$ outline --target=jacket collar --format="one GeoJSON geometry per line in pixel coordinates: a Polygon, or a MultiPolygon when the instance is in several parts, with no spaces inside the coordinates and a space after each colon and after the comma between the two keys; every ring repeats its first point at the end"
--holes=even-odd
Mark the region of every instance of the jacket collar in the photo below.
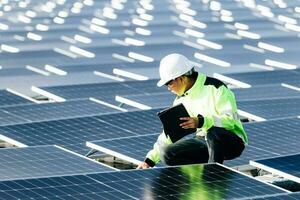
{"type": "Polygon", "coordinates": [[[198,73],[198,74],[197,78],[195,82],[191,88],[185,92],[184,93],[182,96],[179,97],[182,97],[187,96],[195,92],[195,91],[199,91],[202,87],[204,84],[206,77],[204,74],[198,73]]]}

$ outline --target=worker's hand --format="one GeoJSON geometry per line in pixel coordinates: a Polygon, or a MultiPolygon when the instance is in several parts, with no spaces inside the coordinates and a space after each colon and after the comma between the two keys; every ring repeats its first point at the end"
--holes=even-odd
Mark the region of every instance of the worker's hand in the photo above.
{"type": "Polygon", "coordinates": [[[197,128],[198,127],[199,119],[196,117],[183,117],[179,119],[183,121],[185,121],[179,125],[184,129],[195,128],[197,128]]]}
{"type": "Polygon", "coordinates": [[[151,167],[145,162],[143,162],[139,164],[136,169],[146,169],[151,167]]]}

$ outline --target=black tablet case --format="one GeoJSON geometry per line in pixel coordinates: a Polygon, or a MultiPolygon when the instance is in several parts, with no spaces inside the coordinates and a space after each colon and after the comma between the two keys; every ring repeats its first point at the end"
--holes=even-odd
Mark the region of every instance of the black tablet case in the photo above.
{"type": "Polygon", "coordinates": [[[183,104],[182,103],[169,108],[168,108],[157,113],[157,114],[161,121],[162,122],[164,131],[166,135],[168,135],[173,143],[177,141],[183,137],[196,131],[196,128],[192,129],[184,129],[179,125],[184,122],[184,120],[180,120],[181,117],[189,117],[189,115],[183,104]]]}

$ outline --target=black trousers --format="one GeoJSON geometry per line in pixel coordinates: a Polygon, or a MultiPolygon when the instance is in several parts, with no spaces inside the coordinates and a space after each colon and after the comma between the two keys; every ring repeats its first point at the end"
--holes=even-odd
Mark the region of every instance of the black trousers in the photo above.
{"type": "Polygon", "coordinates": [[[206,138],[202,137],[197,137],[189,139],[184,140],[180,140],[174,143],[167,146],[162,154],[163,156],[163,161],[168,165],[179,165],[201,163],[210,163],[214,162],[223,163],[224,160],[228,160],[233,159],[241,155],[245,147],[243,140],[235,134],[230,132],[223,128],[216,127],[212,127],[208,132],[206,138]]]}

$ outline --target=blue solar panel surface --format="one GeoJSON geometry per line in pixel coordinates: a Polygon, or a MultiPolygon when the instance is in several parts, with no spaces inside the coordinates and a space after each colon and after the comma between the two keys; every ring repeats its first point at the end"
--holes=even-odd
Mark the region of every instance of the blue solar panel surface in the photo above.
{"type": "Polygon", "coordinates": [[[3,90],[1,90],[0,93],[0,107],[13,106],[13,105],[24,104],[28,104],[33,103],[23,98],[13,94],[7,91],[3,90]]]}
{"type": "Polygon", "coordinates": [[[295,117],[300,115],[300,107],[298,106],[300,103],[300,98],[287,98],[283,99],[271,99],[247,101],[241,101],[237,104],[239,109],[255,115],[266,119],[268,120],[273,119],[277,119],[291,117],[295,117]]]}
{"type": "MultiPolygon", "coordinates": [[[[277,119],[299,115],[299,92],[281,87],[281,83],[299,84],[300,70],[277,70],[287,63],[296,68],[300,60],[298,49],[300,43],[298,38],[297,13],[299,2],[287,1],[282,5],[280,1],[255,1],[249,8],[248,1],[225,1],[217,2],[192,0],[182,6],[180,1],[168,1],[154,0],[146,4],[135,1],[121,1],[117,4],[113,1],[61,1],[51,2],[42,0],[21,2],[17,1],[7,1],[0,5],[0,30],[0,84],[2,88],[29,89],[32,85],[45,86],[46,90],[70,100],[94,97],[117,106],[114,98],[116,94],[156,108],[170,106],[174,98],[164,96],[165,88],[156,88],[156,80],[142,81],[127,82],[102,84],[113,80],[94,75],[94,71],[112,74],[112,68],[119,68],[151,78],[158,78],[157,68],[162,57],[175,51],[183,54],[200,65],[201,72],[211,75],[216,72],[221,74],[236,73],[228,76],[255,86],[246,90],[237,89],[236,94],[240,109],[267,119],[277,119]],[[24,66],[31,65],[42,71],[47,63],[69,72],[65,77],[51,72],[48,77],[27,69],[24,66]],[[222,67],[215,61],[196,57],[195,53],[206,55],[226,62],[231,67],[222,67]],[[132,52],[151,57],[155,61],[147,63],[130,56],[132,52]],[[202,43],[199,38],[222,45],[220,50],[202,43]],[[136,39],[146,43],[142,46],[127,43],[126,38],[136,39]],[[93,56],[88,58],[85,53],[71,50],[71,45],[90,52],[93,56]],[[283,62],[272,71],[268,71],[271,60],[283,62]],[[91,25],[109,30],[109,34],[104,34],[92,28],[91,25]],[[239,34],[245,30],[259,38],[254,39],[239,34]],[[19,52],[8,52],[4,45],[19,48],[19,52]],[[78,34],[91,40],[90,43],[78,40],[78,34]],[[41,40],[30,37],[31,32],[41,36],[41,40]],[[137,29],[144,28],[150,35],[143,35],[137,29]],[[136,23],[135,19],[142,19],[147,25],[136,23]],[[99,25],[94,19],[103,20],[106,24],[99,25]],[[50,30],[39,30],[41,25],[47,26],[50,30]],[[269,48],[258,47],[264,42],[268,44],[269,48]],[[269,17],[262,9],[270,8],[269,17]],[[289,17],[288,21],[292,20],[291,25],[281,18],[289,17]],[[208,27],[199,27],[203,21],[208,27]],[[272,46],[282,51],[277,53],[272,46]],[[196,25],[192,22],[201,22],[196,25]]],[[[96,116],[120,111],[105,108],[93,102],[76,101],[47,105],[25,105],[17,100],[0,98],[0,127],[0,134],[29,145],[46,144],[59,144],[76,152],[85,153],[85,141],[98,140],[111,140],[106,143],[120,153],[125,143],[128,147],[126,154],[132,156],[141,155],[140,144],[151,145],[142,139],[149,133],[161,132],[161,125],[156,116],[157,110],[96,116]],[[119,140],[113,138],[124,137],[119,140]]],[[[197,183],[186,185],[187,180],[197,181],[200,176],[185,175],[184,171],[194,171],[184,169],[166,173],[161,169],[138,171],[128,175],[126,173],[103,175],[65,177],[19,181],[0,182],[0,199],[55,199],[134,199],[150,198],[179,199],[187,197],[197,199],[214,199],[247,198],[251,196],[272,195],[275,191],[266,189],[246,180],[238,179],[231,184],[232,176],[225,173],[219,176],[217,167],[197,183]],[[106,183],[97,182],[98,178],[106,183]]],[[[296,151],[299,139],[296,134],[299,126],[298,119],[245,124],[249,137],[250,143],[241,157],[229,162],[237,164],[253,158],[257,159],[284,154],[296,151]]],[[[124,108],[131,110],[128,106],[124,108]]]]}
{"type": "Polygon", "coordinates": [[[157,93],[146,95],[142,94],[138,95],[132,95],[120,96],[132,101],[149,106],[152,108],[157,108],[168,107],[172,105],[174,100],[177,97],[167,92],[163,92],[165,93],[157,93]]]}
{"type": "Polygon", "coordinates": [[[117,95],[140,94],[140,93],[145,94],[149,94],[161,91],[163,89],[157,87],[156,84],[157,80],[150,80],[146,81],[130,81],[122,83],[118,82],[111,83],[91,84],[87,84],[67,86],[48,87],[42,88],[45,90],[67,99],[85,98],[94,97],[102,97],[109,98],[109,97],[113,98],[117,95]]]}
{"type": "Polygon", "coordinates": [[[0,181],[9,180],[36,178],[55,176],[62,176],[80,174],[93,173],[98,172],[113,171],[113,169],[74,154],[64,150],[59,147],[53,146],[38,146],[36,147],[10,148],[4,149],[0,149],[0,158],[1,162],[0,166],[0,181]]]}
{"type": "Polygon", "coordinates": [[[296,97],[300,98],[300,92],[284,87],[279,84],[275,84],[273,85],[262,85],[244,89],[233,89],[234,95],[235,93],[236,101],[239,102],[245,100],[251,100],[256,101],[254,100],[273,99],[282,99],[296,97]]]}
{"type": "Polygon", "coordinates": [[[59,119],[71,118],[87,116],[104,114],[120,112],[120,111],[94,102],[89,100],[76,100],[74,101],[69,101],[57,103],[49,103],[34,105],[36,104],[26,105],[22,105],[11,107],[2,108],[0,111],[9,115],[7,116],[17,116],[16,118],[8,119],[0,122],[1,125],[7,125],[19,123],[25,123],[32,122],[45,121],[59,119]]]}
{"type": "Polygon", "coordinates": [[[163,109],[153,109],[151,110],[147,110],[130,112],[113,114],[110,115],[96,116],[96,118],[106,123],[115,127],[117,127],[124,130],[127,130],[138,135],[141,135],[149,133],[156,133],[161,131],[162,129],[162,125],[158,117],[157,116],[157,112],[163,109]]]}
{"type": "Polygon", "coordinates": [[[263,122],[246,124],[244,126],[245,130],[248,134],[249,140],[249,144],[246,148],[242,155],[238,158],[234,160],[224,163],[231,166],[244,164],[248,164],[250,160],[254,160],[277,156],[282,156],[299,153],[300,137],[297,130],[299,129],[300,122],[300,118],[287,118],[289,119],[276,120],[272,120],[263,122]]]}
{"type": "Polygon", "coordinates": [[[62,199],[153,199],[168,199],[173,198],[178,199],[186,197],[193,198],[212,199],[217,197],[219,199],[230,199],[269,194],[285,193],[281,190],[218,165],[194,165],[188,166],[161,168],[146,170],[138,170],[84,175],[57,177],[0,182],[0,199],[41,199],[46,198],[51,199],[55,198],[62,199]]]}
{"type": "Polygon", "coordinates": [[[153,110],[148,111],[139,111],[101,116],[85,117],[68,119],[48,121],[4,126],[0,127],[0,134],[29,146],[44,145],[51,145],[56,144],[81,154],[85,154],[89,151],[85,146],[85,142],[88,141],[104,139],[110,139],[144,134],[147,133],[153,133],[162,131],[161,124],[155,115],[157,111],[153,110]]]}
{"type": "Polygon", "coordinates": [[[272,84],[279,84],[285,82],[299,82],[300,78],[300,74],[298,71],[294,70],[275,70],[277,71],[257,72],[252,72],[236,74],[229,74],[225,76],[227,76],[235,79],[249,84],[255,86],[255,85],[272,84]]]}

